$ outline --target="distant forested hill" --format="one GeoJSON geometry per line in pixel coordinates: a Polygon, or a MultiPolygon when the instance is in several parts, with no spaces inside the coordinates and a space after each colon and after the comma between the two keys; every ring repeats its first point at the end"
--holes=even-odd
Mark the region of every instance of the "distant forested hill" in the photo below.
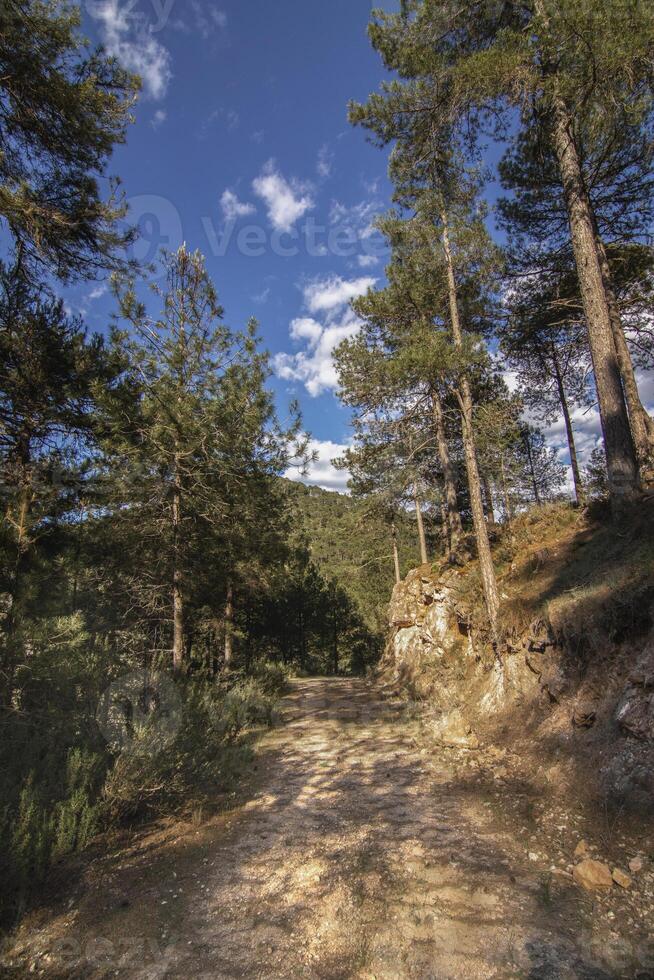
{"type": "MultiPolygon", "coordinates": [[[[386,629],[386,609],[394,583],[394,574],[390,528],[382,519],[365,512],[362,504],[345,495],[285,480],[297,516],[296,533],[299,539],[303,533],[312,558],[325,578],[334,578],[355,602],[369,629],[376,633],[386,629]]],[[[409,513],[396,521],[402,575],[420,563],[415,522],[409,513]]]]}

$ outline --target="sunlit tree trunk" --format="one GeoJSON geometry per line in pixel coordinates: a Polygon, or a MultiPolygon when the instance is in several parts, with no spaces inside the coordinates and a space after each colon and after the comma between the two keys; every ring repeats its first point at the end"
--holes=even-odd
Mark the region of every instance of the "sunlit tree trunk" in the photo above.
{"type": "Polygon", "coordinates": [[[428,556],[425,531],[421,505],[421,502],[416,492],[414,494],[414,501],[416,512],[421,562],[423,564],[428,564],[428,556]]]}
{"type": "Polygon", "coordinates": [[[514,516],[514,511],[510,496],[506,474],[506,469],[504,455],[502,452],[500,459],[500,472],[504,511],[505,519],[508,521],[512,520],[514,516]]]}
{"type": "Polygon", "coordinates": [[[450,553],[455,550],[462,533],[462,524],[457,500],[455,476],[448,447],[441,401],[437,390],[432,389],[431,400],[438,455],[443,477],[444,503],[448,544],[448,549],[450,553]]]}
{"type": "Polygon", "coordinates": [[[552,351],[552,359],[559,398],[564,419],[574,484],[576,502],[582,505],[585,495],[578,460],[573,427],[563,380],[555,347],[552,351]]]}
{"type": "Polygon", "coordinates": [[[397,532],[395,523],[393,522],[391,526],[392,546],[394,563],[395,579],[397,585],[401,582],[400,562],[397,538],[397,532]]]}
{"type": "Polygon", "coordinates": [[[492,491],[490,483],[487,477],[483,474],[482,478],[483,492],[486,503],[487,520],[489,527],[494,527],[496,522],[495,520],[494,503],[492,491]]]}
{"type": "Polygon", "coordinates": [[[534,465],[532,449],[529,432],[525,431],[523,438],[524,445],[528,461],[532,484],[532,488],[535,502],[538,507],[541,503],[541,499],[534,465]]]}
{"type": "MultiPolygon", "coordinates": [[[[499,606],[499,599],[484,511],[473,423],[473,403],[469,381],[464,373],[460,381],[458,394],[461,410],[463,443],[471,508],[487,613],[494,631],[496,627],[499,606]]],[[[449,305],[453,340],[456,347],[462,347],[463,341],[459,313],[457,288],[449,239],[447,216],[444,212],[441,216],[443,231],[443,245],[447,270],[449,305]]]]}
{"type": "MultiPolygon", "coordinates": [[[[595,231],[595,219],[583,176],[574,134],[573,119],[560,93],[555,89],[550,99],[553,143],[561,175],[577,272],[586,321],[605,448],[610,495],[614,512],[619,512],[624,504],[637,498],[640,489],[638,467],[621,378],[595,231]]],[[[535,9],[547,27],[548,21],[544,0],[535,0],[535,9]]]]}
{"type": "Polygon", "coordinates": [[[19,440],[16,450],[16,456],[20,472],[20,482],[14,505],[10,504],[6,511],[5,520],[7,527],[12,528],[15,536],[15,547],[13,565],[9,572],[9,586],[10,606],[2,624],[2,652],[0,656],[1,671],[0,676],[0,702],[6,706],[10,704],[13,696],[15,671],[21,656],[21,645],[19,640],[21,608],[30,558],[31,542],[30,529],[31,517],[34,500],[34,491],[31,454],[31,437],[27,435],[19,440]]]}
{"type": "Polygon", "coordinates": [[[596,232],[596,239],[600,264],[608,306],[617,359],[621,375],[633,439],[640,465],[651,468],[654,451],[654,422],[644,407],[640,398],[631,356],[625,335],[605,246],[596,232]]]}

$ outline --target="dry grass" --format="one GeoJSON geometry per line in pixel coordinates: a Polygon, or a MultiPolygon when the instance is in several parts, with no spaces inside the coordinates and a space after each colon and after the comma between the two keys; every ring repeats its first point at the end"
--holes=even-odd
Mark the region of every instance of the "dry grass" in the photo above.
{"type": "MultiPolygon", "coordinates": [[[[578,510],[567,504],[557,503],[531,509],[498,531],[493,550],[502,600],[500,615],[501,636],[508,642],[541,621],[544,629],[551,628],[559,640],[576,647],[618,643],[626,636],[637,637],[650,627],[650,609],[654,595],[654,504],[645,504],[619,523],[612,522],[600,506],[590,510],[578,510]]],[[[474,561],[464,566],[456,577],[455,586],[460,602],[469,612],[471,621],[481,624],[484,618],[482,596],[477,567],[474,561]]]]}

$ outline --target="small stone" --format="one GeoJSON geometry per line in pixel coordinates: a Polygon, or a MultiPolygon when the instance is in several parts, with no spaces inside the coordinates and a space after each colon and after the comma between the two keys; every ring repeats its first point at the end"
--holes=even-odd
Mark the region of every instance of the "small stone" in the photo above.
{"type": "Polygon", "coordinates": [[[631,886],[631,878],[624,872],[618,868],[613,868],[612,875],[613,881],[621,887],[626,889],[631,886]]]}
{"type": "Polygon", "coordinates": [[[613,881],[610,868],[604,863],[591,859],[587,859],[582,861],[573,868],[573,877],[576,883],[588,891],[601,890],[607,890],[612,887],[613,881]]]}
{"type": "Polygon", "coordinates": [[[539,858],[538,854],[534,852],[529,852],[528,857],[530,862],[536,862],[540,859],[539,858]]]}
{"type": "Polygon", "coordinates": [[[578,858],[582,858],[588,853],[589,849],[587,842],[585,840],[581,840],[577,845],[574,851],[574,857],[578,858]]]}
{"type": "Polygon", "coordinates": [[[630,860],[628,864],[630,870],[634,875],[642,871],[644,864],[642,857],[638,856],[630,860]]]}

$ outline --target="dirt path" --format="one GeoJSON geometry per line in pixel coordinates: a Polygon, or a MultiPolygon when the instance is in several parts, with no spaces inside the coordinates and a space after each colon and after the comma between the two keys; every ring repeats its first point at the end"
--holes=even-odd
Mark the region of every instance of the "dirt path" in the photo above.
{"type": "Polygon", "coordinates": [[[377,701],[361,680],[311,680],[296,681],[285,703],[285,723],[263,739],[255,794],[230,812],[199,827],[174,828],[136,840],[119,853],[93,862],[60,911],[31,918],[14,952],[22,964],[32,961],[32,975],[56,977],[213,978],[421,978],[566,977],[594,978],[636,975],[626,958],[617,973],[606,911],[544,865],[535,865],[517,825],[497,819],[503,792],[490,799],[471,788],[456,766],[461,753],[435,754],[416,739],[416,728],[398,706],[377,701]]]}

